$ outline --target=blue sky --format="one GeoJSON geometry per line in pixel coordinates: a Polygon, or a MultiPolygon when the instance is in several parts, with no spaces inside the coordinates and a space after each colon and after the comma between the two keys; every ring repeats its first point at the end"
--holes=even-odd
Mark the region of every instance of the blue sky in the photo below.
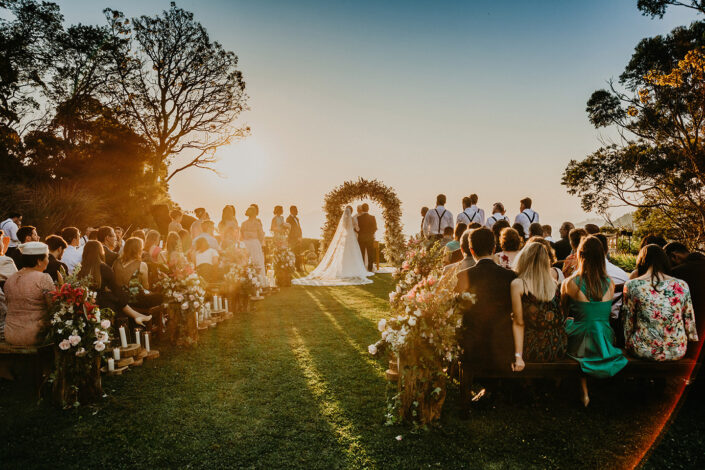
{"type": "MultiPolygon", "coordinates": [[[[252,201],[265,208],[265,219],[275,204],[300,206],[305,235],[320,235],[322,196],[334,186],[358,176],[377,178],[398,189],[408,233],[417,228],[419,207],[433,204],[437,192],[447,193],[451,211],[458,212],[461,197],[475,191],[480,197],[480,206],[488,210],[493,202],[502,201],[514,217],[520,197],[531,196],[543,222],[556,226],[564,220],[585,220],[577,199],[568,196],[559,181],[569,159],[580,158],[597,149],[609,133],[591,128],[584,110],[590,93],[621,73],[639,39],[663,33],[697,19],[688,9],[674,9],[661,21],[641,16],[634,0],[492,1],[183,1],[176,4],[195,13],[214,39],[239,55],[252,108],[240,120],[252,127],[252,137],[219,151],[221,178],[198,170],[175,177],[171,195],[186,208],[205,205],[216,219],[223,204],[233,202],[241,214],[252,201]]],[[[102,7],[113,6],[132,16],[156,13],[168,7],[169,1],[118,1],[59,0],[67,22],[102,22],[102,7]]]]}

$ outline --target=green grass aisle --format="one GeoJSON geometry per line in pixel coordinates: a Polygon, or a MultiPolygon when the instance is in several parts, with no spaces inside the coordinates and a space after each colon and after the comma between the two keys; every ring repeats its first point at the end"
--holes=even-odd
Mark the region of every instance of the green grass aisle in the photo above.
{"type": "MultiPolygon", "coordinates": [[[[415,434],[405,427],[384,427],[386,361],[371,359],[366,346],[379,338],[375,323],[386,313],[391,277],[378,274],[373,285],[341,288],[301,287],[288,288],[258,304],[256,312],[233,319],[204,334],[198,347],[188,351],[161,347],[162,357],[122,376],[106,378],[104,384],[109,396],[97,405],[66,412],[33,402],[27,389],[3,382],[0,386],[0,468],[60,468],[112,467],[275,468],[423,468],[494,467],[499,468],[596,467],[627,464],[652,430],[648,426],[666,398],[644,386],[617,380],[594,385],[591,410],[580,410],[576,397],[577,383],[565,383],[557,388],[545,383],[546,395],[538,387],[531,397],[517,385],[507,384],[507,392],[488,406],[473,411],[470,421],[458,420],[458,388],[451,388],[440,428],[415,434]],[[637,393],[646,397],[637,403],[630,398],[637,393]]],[[[703,405],[689,412],[702,434],[703,405]]]]}

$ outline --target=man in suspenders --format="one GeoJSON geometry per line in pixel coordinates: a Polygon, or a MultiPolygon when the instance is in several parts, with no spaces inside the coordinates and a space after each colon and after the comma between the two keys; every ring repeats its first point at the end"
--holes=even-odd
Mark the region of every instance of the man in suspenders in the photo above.
{"type": "Polygon", "coordinates": [[[500,220],[504,220],[509,221],[508,217],[505,215],[506,211],[502,203],[498,202],[493,205],[492,214],[487,220],[485,224],[486,227],[492,229],[495,223],[500,220]]]}
{"type": "Polygon", "coordinates": [[[443,232],[446,227],[453,227],[453,216],[451,212],[445,209],[446,196],[442,194],[437,196],[437,203],[435,208],[428,211],[423,222],[423,232],[425,237],[434,241],[440,240],[443,236],[443,232]]]}
{"type": "Polygon", "coordinates": [[[538,213],[531,209],[532,204],[532,200],[528,197],[520,200],[520,212],[515,219],[515,223],[519,223],[524,227],[524,231],[526,238],[528,238],[529,228],[532,223],[539,223],[539,217],[538,213]]]}
{"type": "Polygon", "coordinates": [[[468,197],[464,197],[462,201],[463,211],[457,216],[456,223],[464,223],[469,226],[473,223],[478,223],[483,226],[485,218],[484,210],[477,208],[478,195],[472,194],[468,197]]]}

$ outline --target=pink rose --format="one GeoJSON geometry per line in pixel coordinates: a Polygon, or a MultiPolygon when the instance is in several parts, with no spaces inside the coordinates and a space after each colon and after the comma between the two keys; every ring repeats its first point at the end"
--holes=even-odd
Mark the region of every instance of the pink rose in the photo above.
{"type": "Polygon", "coordinates": [[[97,341],[94,347],[96,351],[100,352],[104,350],[105,350],[105,345],[103,342],[97,341]]]}
{"type": "Polygon", "coordinates": [[[103,319],[100,324],[103,329],[107,329],[110,328],[111,324],[110,320],[106,319],[103,319]]]}
{"type": "Polygon", "coordinates": [[[62,350],[68,350],[71,346],[69,340],[65,339],[59,343],[59,348],[62,350]]]}
{"type": "Polygon", "coordinates": [[[68,341],[70,342],[71,346],[77,346],[80,342],[81,341],[81,337],[78,335],[71,335],[70,337],[69,335],[68,341]]]}

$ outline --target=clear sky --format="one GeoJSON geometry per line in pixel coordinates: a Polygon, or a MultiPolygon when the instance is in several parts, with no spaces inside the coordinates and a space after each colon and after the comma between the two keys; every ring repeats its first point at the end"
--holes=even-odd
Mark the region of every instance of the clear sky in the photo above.
{"type": "MultiPolygon", "coordinates": [[[[334,1],[203,0],[176,2],[193,13],[215,39],[239,56],[252,108],[240,120],[253,128],[250,138],[218,151],[220,177],[201,170],[186,171],[172,180],[171,195],[186,209],[204,205],[217,221],[223,204],[234,203],[240,219],[247,205],[258,202],[266,225],[273,205],[298,204],[305,236],[319,236],[324,217],[321,210],[324,195],[336,185],[359,176],[378,179],[395,188],[403,204],[405,229],[409,234],[418,228],[420,206],[433,206],[437,192],[448,194],[448,210],[458,212],[461,198],[475,191],[487,213],[494,201],[502,201],[513,219],[521,197],[531,196],[543,222],[556,226],[564,220],[585,220],[577,199],[567,195],[559,180],[570,158],[581,158],[596,149],[608,134],[591,128],[584,110],[590,93],[621,73],[640,38],[661,34],[696,19],[687,9],[673,9],[662,21],[642,17],[634,0],[456,1],[334,1]]],[[[131,16],[157,13],[169,6],[168,0],[59,0],[68,23],[103,21],[101,10],[109,5],[131,16]]]]}

